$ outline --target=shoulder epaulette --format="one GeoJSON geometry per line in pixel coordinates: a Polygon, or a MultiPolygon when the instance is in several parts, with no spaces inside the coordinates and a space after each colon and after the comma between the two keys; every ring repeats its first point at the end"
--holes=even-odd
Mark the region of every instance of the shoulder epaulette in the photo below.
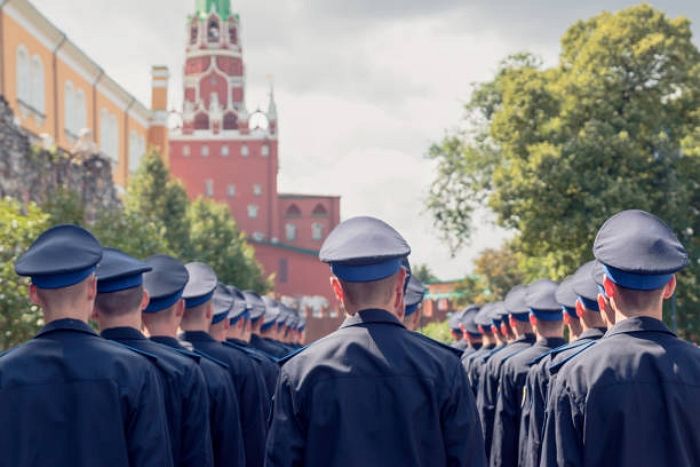
{"type": "Polygon", "coordinates": [[[153,362],[158,363],[159,361],[159,357],[149,352],[131,346],[119,341],[114,341],[110,340],[110,342],[113,342],[118,345],[129,350],[139,354],[147,358],[153,362]]]}
{"type": "Polygon", "coordinates": [[[421,333],[413,331],[409,331],[410,334],[415,336],[419,338],[424,341],[442,348],[448,351],[459,359],[461,360],[461,357],[464,351],[445,344],[429,337],[421,333]]]}
{"type": "Polygon", "coordinates": [[[595,344],[598,341],[593,340],[574,347],[569,347],[579,349],[571,355],[553,365],[550,366],[549,369],[550,374],[555,374],[568,362],[576,357],[595,344]]]}
{"type": "Polygon", "coordinates": [[[204,359],[208,361],[212,362],[228,370],[230,368],[228,364],[209,355],[196,350],[193,350],[192,352],[204,359]]]}

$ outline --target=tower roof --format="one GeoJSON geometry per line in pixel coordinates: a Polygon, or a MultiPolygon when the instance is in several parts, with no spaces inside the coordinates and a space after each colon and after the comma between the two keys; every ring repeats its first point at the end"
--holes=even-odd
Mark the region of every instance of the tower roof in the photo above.
{"type": "Polygon", "coordinates": [[[230,0],[196,0],[196,14],[200,16],[208,16],[212,12],[217,13],[222,19],[227,20],[232,14],[230,0]]]}

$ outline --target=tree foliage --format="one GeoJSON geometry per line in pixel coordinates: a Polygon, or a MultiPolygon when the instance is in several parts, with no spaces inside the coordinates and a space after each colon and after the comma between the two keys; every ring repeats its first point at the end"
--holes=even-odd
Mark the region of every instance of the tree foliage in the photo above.
{"type": "Polygon", "coordinates": [[[700,331],[697,290],[700,267],[697,263],[700,222],[698,177],[700,161],[700,54],[691,39],[690,23],[684,18],[672,19],[646,4],[576,22],[563,36],[558,64],[546,69],[530,54],[520,54],[504,60],[493,80],[477,85],[466,108],[468,131],[455,131],[431,149],[429,156],[437,160],[439,169],[428,204],[438,226],[454,247],[463,244],[471,230],[471,216],[475,205],[486,205],[496,214],[498,224],[515,231],[514,247],[520,256],[518,265],[528,281],[543,275],[559,280],[592,257],[591,246],[598,228],[607,217],[623,209],[641,208],[659,215],[673,227],[694,258],[693,265],[680,275],[678,303],[683,312],[680,323],[688,334],[700,331]],[[440,191],[447,181],[452,185],[445,191],[440,191]],[[460,170],[446,177],[445,171],[460,170]]]}
{"type": "Polygon", "coordinates": [[[433,272],[427,264],[423,263],[420,263],[415,265],[412,269],[412,275],[417,279],[423,283],[428,284],[439,280],[437,276],[433,272]]]}
{"type": "Polygon", "coordinates": [[[433,339],[447,344],[452,341],[451,332],[448,325],[448,321],[444,321],[440,322],[432,322],[421,328],[419,332],[433,339]]]}
{"type": "Polygon", "coordinates": [[[497,249],[485,249],[474,261],[474,273],[461,281],[456,290],[463,294],[460,305],[465,305],[469,303],[481,304],[503,300],[508,291],[515,286],[524,282],[524,275],[519,268],[519,256],[511,243],[507,243],[497,249]]]}
{"type": "Polygon", "coordinates": [[[17,201],[8,198],[0,200],[0,227],[2,242],[0,246],[0,349],[5,349],[31,338],[42,323],[42,318],[38,308],[30,303],[27,291],[28,281],[16,275],[14,269],[14,263],[36,237],[49,225],[49,216],[33,203],[24,208],[17,201]]]}

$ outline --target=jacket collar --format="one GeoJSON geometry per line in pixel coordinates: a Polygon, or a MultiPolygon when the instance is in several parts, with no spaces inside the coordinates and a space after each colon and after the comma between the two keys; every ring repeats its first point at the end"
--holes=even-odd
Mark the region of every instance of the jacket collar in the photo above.
{"type": "Polygon", "coordinates": [[[80,320],[68,318],[55,320],[47,324],[37,333],[35,337],[39,337],[55,331],[71,331],[80,332],[93,335],[97,335],[95,331],[86,323],[80,320]]]}
{"type": "Polygon", "coordinates": [[[105,329],[101,332],[101,336],[107,339],[120,341],[125,340],[147,340],[147,338],[137,329],[130,327],[125,326],[123,327],[117,327],[105,329]]]}
{"type": "Polygon", "coordinates": [[[565,338],[561,337],[544,337],[537,341],[535,345],[546,348],[552,349],[566,344],[565,338]]]}
{"type": "Polygon", "coordinates": [[[606,330],[605,328],[593,328],[585,331],[581,334],[577,340],[588,339],[599,339],[605,334],[606,330]]]}
{"type": "Polygon", "coordinates": [[[615,324],[605,335],[607,337],[617,334],[639,332],[656,332],[669,334],[675,336],[675,335],[662,321],[649,317],[631,317],[623,320],[615,324]]]}
{"type": "Polygon", "coordinates": [[[181,338],[186,341],[195,342],[218,342],[210,336],[207,332],[203,331],[185,331],[181,334],[181,338]]]}
{"type": "Polygon", "coordinates": [[[345,319],[340,328],[372,323],[380,323],[397,325],[403,327],[404,327],[400,320],[396,316],[385,310],[379,309],[368,309],[357,312],[354,316],[349,316],[345,319]]]}
{"type": "Polygon", "coordinates": [[[532,344],[536,342],[536,336],[531,333],[527,333],[523,335],[514,340],[511,344],[516,343],[520,343],[522,342],[532,344]]]}
{"type": "Polygon", "coordinates": [[[243,347],[249,347],[249,343],[239,339],[235,338],[228,338],[227,337],[226,342],[232,343],[243,347]]]}
{"type": "Polygon", "coordinates": [[[173,348],[180,349],[185,349],[176,338],[169,336],[151,336],[149,339],[160,344],[166,345],[173,348]]]}

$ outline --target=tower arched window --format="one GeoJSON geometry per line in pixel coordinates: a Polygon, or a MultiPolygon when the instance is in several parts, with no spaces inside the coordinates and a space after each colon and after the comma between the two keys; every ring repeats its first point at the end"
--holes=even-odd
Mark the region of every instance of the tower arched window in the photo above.
{"type": "Polygon", "coordinates": [[[194,123],[195,130],[196,129],[209,129],[209,119],[206,113],[200,113],[195,116],[194,123]]]}
{"type": "Polygon", "coordinates": [[[198,35],[198,25],[196,21],[191,24],[190,29],[190,44],[194,45],[195,44],[197,43],[198,35]]]}
{"type": "Polygon", "coordinates": [[[229,35],[229,43],[233,45],[236,45],[238,41],[237,34],[237,30],[234,24],[230,24],[228,29],[229,35]]]}
{"type": "Polygon", "coordinates": [[[220,40],[220,27],[219,22],[216,18],[212,18],[208,21],[207,28],[207,39],[209,43],[218,43],[220,40]]]}
{"type": "Polygon", "coordinates": [[[234,130],[238,128],[237,119],[236,115],[233,113],[229,112],[224,115],[223,122],[223,128],[226,130],[234,130]]]}
{"type": "Polygon", "coordinates": [[[312,215],[315,217],[327,217],[328,213],[326,208],[320,203],[313,208],[312,215]]]}
{"type": "Polygon", "coordinates": [[[291,204],[287,209],[284,215],[288,218],[296,218],[301,217],[301,213],[302,215],[300,208],[295,204],[291,204]]]}
{"type": "Polygon", "coordinates": [[[323,236],[323,225],[319,223],[313,223],[311,227],[311,232],[313,241],[314,240],[321,240],[323,236]]]}
{"type": "Polygon", "coordinates": [[[295,224],[291,223],[287,223],[285,226],[285,230],[286,238],[288,241],[292,241],[296,240],[297,232],[297,228],[295,224]]]}

